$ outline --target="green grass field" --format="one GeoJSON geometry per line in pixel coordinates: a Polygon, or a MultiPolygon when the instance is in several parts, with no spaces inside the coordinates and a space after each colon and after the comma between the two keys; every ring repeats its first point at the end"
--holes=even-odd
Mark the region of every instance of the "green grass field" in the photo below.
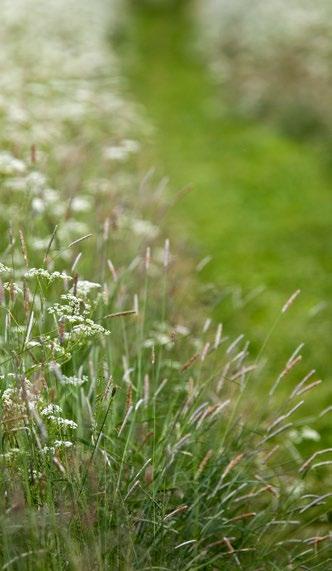
{"type": "MultiPolygon", "coordinates": [[[[147,164],[157,164],[158,171],[170,177],[169,187],[173,193],[190,185],[193,189],[173,208],[172,215],[190,248],[202,257],[209,255],[213,257],[201,274],[205,284],[211,281],[219,285],[219,289],[207,292],[202,296],[215,306],[215,314],[235,333],[249,333],[254,352],[259,351],[285,299],[298,288],[302,292],[290,319],[279,323],[265,352],[274,371],[278,371],[298,343],[305,342],[305,361],[317,368],[326,385],[325,400],[329,400],[328,384],[331,380],[329,357],[329,333],[332,314],[330,301],[332,289],[330,254],[332,245],[331,224],[332,209],[331,192],[331,173],[327,159],[327,148],[315,141],[292,140],[284,135],[275,127],[237,117],[235,111],[226,106],[202,59],[194,50],[194,31],[186,12],[139,7],[135,11],[122,48],[127,60],[128,89],[143,105],[156,130],[147,153],[147,164]]],[[[329,429],[325,426],[325,437],[329,429]]]]}

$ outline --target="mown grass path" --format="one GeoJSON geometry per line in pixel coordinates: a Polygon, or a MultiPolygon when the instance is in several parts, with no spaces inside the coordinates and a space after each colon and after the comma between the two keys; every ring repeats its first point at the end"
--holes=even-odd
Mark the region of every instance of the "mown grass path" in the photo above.
{"type": "MultiPolygon", "coordinates": [[[[332,205],[329,172],[323,155],[313,143],[291,140],[270,126],[237,118],[224,104],[204,64],[192,48],[192,31],[190,19],[184,10],[147,9],[141,5],[133,10],[132,19],[123,44],[123,50],[129,89],[135,98],[143,104],[156,130],[151,146],[147,150],[147,164],[157,164],[161,173],[170,176],[170,187],[176,191],[192,182],[193,189],[175,208],[172,215],[191,237],[193,246],[199,246],[202,256],[210,253],[213,258],[202,273],[204,279],[218,282],[222,288],[222,295],[216,298],[216,314],[234,334],[244,332],[252,339],[257,351],[285,300],[294,290],[301,288],[302,294],[291,315],[279,323],[266,351],[277,370],[300,341],[306,342],[305,358],[306,366],[315,365],[327,384],[331,369],[329,362],[329,334],[331,319],[330,297],[331,293],[332,205]],[[263,285],[266,289],[249,304],[244,302],[245,294],[263,285]]],[[[328,401],[328,389],[324,392],[328,401]]]]}

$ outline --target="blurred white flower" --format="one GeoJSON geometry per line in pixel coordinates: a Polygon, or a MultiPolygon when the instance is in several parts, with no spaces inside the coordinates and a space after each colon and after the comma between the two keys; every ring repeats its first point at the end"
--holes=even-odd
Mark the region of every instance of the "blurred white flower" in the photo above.
{"type": "Polygon", "coordinates": [[[24,162],[15,158],[14,156],[7,152],[0,152],[0,175],[6,175],[4,176],[15,175],[20,174],[25,172],[26,166],[24,162]]]}
{"type": "Polygon", "coordinates": [[[126,160],[129,156],[138,152],[140,147],[139,143],[136,141],[127,139],[122,141],[117,145],[112,145],[104,149],[104,155],[105,159],[116,161],[122,161],[126,160]]]}

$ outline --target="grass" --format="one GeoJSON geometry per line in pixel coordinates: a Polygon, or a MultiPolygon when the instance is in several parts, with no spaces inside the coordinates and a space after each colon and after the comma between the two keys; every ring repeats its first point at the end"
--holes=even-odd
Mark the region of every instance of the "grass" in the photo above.
{"type": "MultiPolygon", "coordinates": [[[[298,414],[303,400],[311,398],[315,375],[300,381],[296,374],[300,349],[292,355],[277,381],[270,376],[269,391],[261,360],[251,357],[246,337],[237,338],[210,319],[196,297],[196,277],[190,271],[192,264],[182,253],[164,218],[170,203],[150,177],[139,178],[141,155],[139,148],[140,117],[119,88],[119,63],[104,39],[109,6],[101,0],[95,3],[60,0],[51,4],[14,0],[3,7],[7,71],[1,110],[0,182],[2,191],[0,288],[1,310],[1,388],[0,565],[2,570],[161,569],[286,569],[326,569],[331,559],[330,525],[331,497],[328,486],[329,451],[316,446],[317,433],[307,425],[315,420],[298,414]],[[278,392],[285,375],[292,378],[292,388],[284,402],[278,392]]],[[[296,300],[291,298],[280,315],[289,322],[296,300]]]]}
{"type": "MultiPolygon", "coordinates": [[[[285,298],[299,288],[303,290],[291,324],[279,323],[271,350],[266,346],[266,352],[272,371],[282,367],[292,347],[303,340],[307,358],[316,366],[327,387],[330,379],[328,339],[331,319],[331,282],[329,268],[331,202],[330,198],[331,174],[326,156],[327,150],[313,141],[292,140],[268,125],[244,119],[227,106],[209,75],[204,62],[193,52],[194,40],[190,19],[185,10],[156,9],[139,6],[133,13],[132,24],[124,35],[121,48],[127,62],[128,89],[144,106],[155,127],[153,143],[145,148],[146,164],[153,162],[170,180],[170,188],[176,191],[191,185],[191,189],[173,209],[171,222],[179,229],[183,228],[188,249],[203,257],[210,254],[212,258],[201,273],[206,287],[201,299],[214,308],[214,315],[236,335],[250,330],[253,349],[257,353],[285,298]],[[218,286],[209,287],[210,281],[218,286]]],[[[329,439],[328,424],[321,426],[324,439],[329,439]]],[[[322,404],[329,404],[329,394],[327,389],[322,404]]]]}

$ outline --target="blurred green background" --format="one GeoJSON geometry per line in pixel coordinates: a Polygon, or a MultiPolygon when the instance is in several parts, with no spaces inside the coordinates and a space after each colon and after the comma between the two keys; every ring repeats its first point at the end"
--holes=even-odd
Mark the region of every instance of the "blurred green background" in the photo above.
{"type": "MultiPolygon", "coordinates": [[[[309,368],[316,367],[318,376],[323,378],[325,387],[313,401],[318,409],[331,403],[330,333],[331,329],[331,266],[332,232],[331,168],[328,158],[329,144],[325,134],[291,137],[277,124],[260,117],[245,116],[231,100],[227,87],[216,83],[209,69],[207,61],[197,47],[197,28],[194,23],[192,2],[136,2],[132,1],[129,19],[119,46],[124,61],[129,93],[144,106],[148,118],[155,128],[154,134],[146,141],[142,169],[156,164],[158,176],[170,176],[169,190],[175,193],[190,184],[192,188],[173,208],[171,219],[197,257],[212,256],[211,260],[201,272],[203,300],[213,305],[215,318],[224,322],[228,332],[234,335],[243,333],[252,341],[253,353],[257,354],[280,312],[281,307],[292,292],[300,288],[303,292],[291,311],[279,321],[264,352],[269,364],[267,382],[272,382],[298,344],[305,342],[303,370],[296,372],[297,381],[309,368]]],[[[321,426],[324,438],[328,436],[328,417],[321,426]]]]}

